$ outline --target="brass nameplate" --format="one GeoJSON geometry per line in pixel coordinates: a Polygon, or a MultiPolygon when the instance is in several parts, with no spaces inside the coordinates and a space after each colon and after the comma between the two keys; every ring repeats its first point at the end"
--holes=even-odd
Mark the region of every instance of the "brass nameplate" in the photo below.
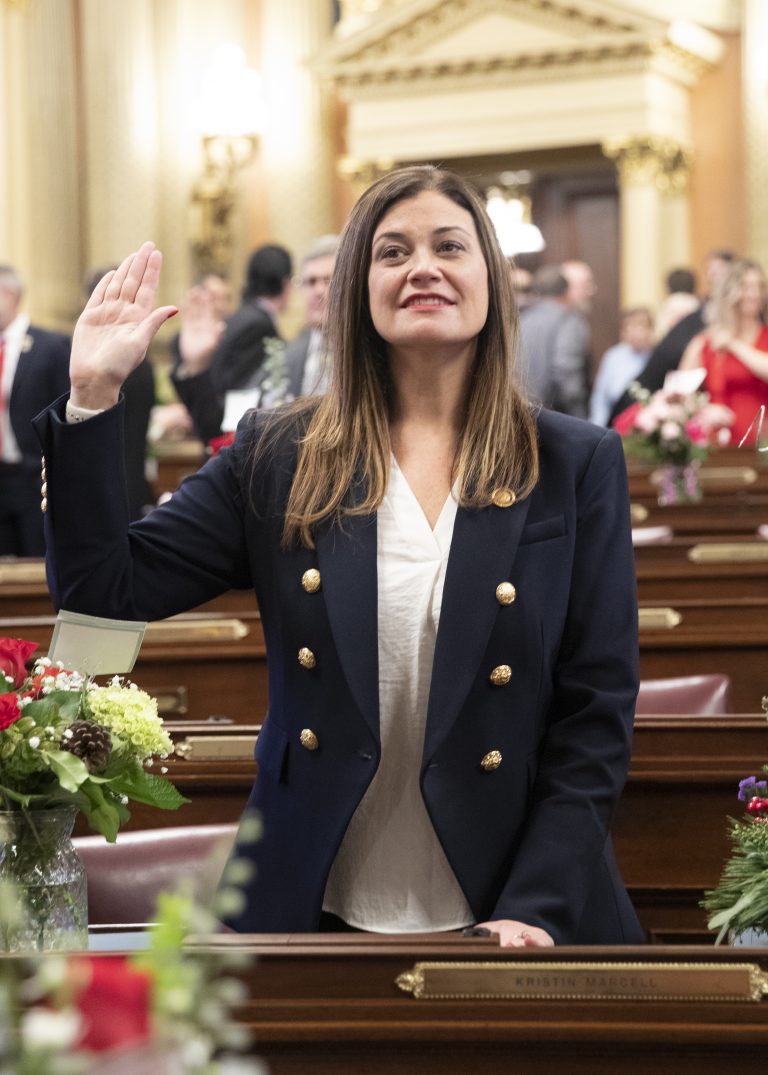
{"type": "Polygon", "coordinates": [[[143,642],[150,644],[162,644],[174,642],[192,642],[213,641],[220,642],[241,640],[249,634],[249,628],[238,618],[212,618],[200,620],[164,620],[151,622],[147,626],[143,642]]]}
{"type": "Polygon", "coordinates": [[[177,756],[190,761],[212,760],[223,759],[230,760],[253,759],[256,736],[252,735],[213,735],[187,736],[175,745],[174,752],[177,756]]]}
{"type": "Polygon", "coordinates": [[[757,964],[639,963],[452,962],[420,962],[396,979],[397,987],[419,999],[570,999],[593,1000],[703,1000],[729,1002],[760,1001],[768,992],[768,977],[757,964]]]}
{"type": "Polygon", "coordinates": [[[11,561],[0,563],[0,583],[46,584],[45,561],[28,562],[22,561],[15,562],[11,561]]]}
{"type": "Polygon", "coordinates": [[[641,607],[638,611],[640,630],[672,630],[683,622],[683,615],[671,607],[641,607]]]}
{"type": "Polygon", "coordinates": [[[742,563],[759,562],[768,562],[768,540],[763,542],[723,543],[713,543],[694,545],[687,553],[688,560],[695,563],[721,563],[738,562],[742,563]]]}
{"type": "Polygon", "coordinates": [[[206,454],[204,445],[199,440],[189,439],[178,440],[168,439],[162,439],[153,443],[153,454],[160,460],[174,462],[189,462],[204,461],[206,454]]]}
{"type": "Polygon", "coordinates": [[[751,485],[757,482],[758,474],[754,467],[748,466],[742,467],[702,467],[699,471],[698,475],[700,483],[705,487],[709,485],[720,485],[730,488],[736,488],[751,485]]]}

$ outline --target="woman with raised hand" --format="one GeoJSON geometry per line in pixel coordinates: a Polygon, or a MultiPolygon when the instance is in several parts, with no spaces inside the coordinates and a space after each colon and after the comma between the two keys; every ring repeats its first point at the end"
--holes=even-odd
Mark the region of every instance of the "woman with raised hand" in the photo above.
{"type": "Polygon", "coordinates": [[[585,422],[530,408],[513,375],[516,320],[509,270],[480,199],[463,179],[432,167],[409,167],[379,179],[356,204],[342,237],[330,291],[327,332],[334,363],[328,394],[244,418],[234,443],[183,484],[168,503],[129,527],[118,472],[121,419],[118,388],[172,308],[152,309],[161,255],[148,243],[99,286],[82,316],[73,342],[71,395],[36,420],[47,462],[49,574],[56,601],[70,610],[151,621],[198,605],[231,588],[254,587],[267,641],[270,702],[256,750],[260,770],[248,803],[264,820],[261,840],[237,846],[257,866],[228,925],[251,932],[356,928],[384,932],[424,932],[485,926],[509,946],[639,942],[644,938],[614,862],[608,828],[628,769],[638,661],[634,569],[624,462],[619,437],[585,422]]]}
{"type": "Polygon", "coordinates": [[[680,369],[705,368],[706,376],[703,386],[713,402],[726,406],[735,414],[735,420],[731,430],[733,441],[754,444],[761,426],[765,424],[763,412],[768,408],[768,286],[762,266],[754,260],[742,259],[733,263],[714,297],[711,319],[707,328],[690,342],[680,363],[680,369]]]}

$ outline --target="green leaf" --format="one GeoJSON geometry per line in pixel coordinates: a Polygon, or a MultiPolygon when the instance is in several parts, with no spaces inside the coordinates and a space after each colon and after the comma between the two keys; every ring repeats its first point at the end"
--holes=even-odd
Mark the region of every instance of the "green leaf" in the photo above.
{"type": "Polygon", "coordinates": [[[0,695],[14,691],[14,685],[12,680],[6,677],[5,673],[0,672],[0,695]]]}
{"type": "Polygon", "coordinates": [[[104,835],[107,841],[114,843],[122,820],[126,820],[125,813],[118,808],[116,804],[108,801],[100,787],[89,782],[79,789],[84,799],[82,810],[86,815],[89,826],[94,830],[104,835]]]}
{"type": "Polygon", "coordinates": [[[46,757],[51,769],[57,777],[61,785],[66,791],[77,792],[85,782],[89,780],[90,775],[84,762],[77,756],[67,751],[46,751],[46,757]]]}
{"type": "Polygon", "coordinates": [[[190,801],[180,794],[173,784],[165,778],[148,773],[137,764],[120,777],[113,780],[111,786],[114,791],[126,795],[132,800],[163,809],[174,810],[183,804],[190,801]]]}

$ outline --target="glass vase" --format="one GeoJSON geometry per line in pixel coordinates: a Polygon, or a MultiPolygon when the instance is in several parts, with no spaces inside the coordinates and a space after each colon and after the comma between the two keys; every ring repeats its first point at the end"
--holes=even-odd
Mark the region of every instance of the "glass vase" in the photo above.
{"type": "Polygon", "coordinates": [[[0,950],[8,952],[87,949],[88,945],[87,887],[85,869],[71,839],[77,812],[73,807],[44,810],[0,811],[0,881],[2,905],[0,916],[0,950]]]}
{"type": "Polygon", "coordinates": [[[698,463],[693,462],[683,465],[665,465],[656,472],[655,481],[658,487],[658,503],[662,506],[695,502],[701,499],[702,495],[698,463]]]}

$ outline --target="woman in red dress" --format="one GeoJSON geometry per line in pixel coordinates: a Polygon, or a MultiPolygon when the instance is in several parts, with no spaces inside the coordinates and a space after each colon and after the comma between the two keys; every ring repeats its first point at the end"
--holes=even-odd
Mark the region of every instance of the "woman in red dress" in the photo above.
{"type": "Polygon", "coordinates": [[[768,289],[764,269],[756,262],[744,259],[733,263],[715,299],[712,319],[708,328],[693,339],[684,353],[680,368],[706,368],[705,387],[713,402],[727,405],[736,416],[732,431],[734,442],[754,444],[760,425],[761,408],[766,408],[762,426],[768,428],[768,289]]]}

